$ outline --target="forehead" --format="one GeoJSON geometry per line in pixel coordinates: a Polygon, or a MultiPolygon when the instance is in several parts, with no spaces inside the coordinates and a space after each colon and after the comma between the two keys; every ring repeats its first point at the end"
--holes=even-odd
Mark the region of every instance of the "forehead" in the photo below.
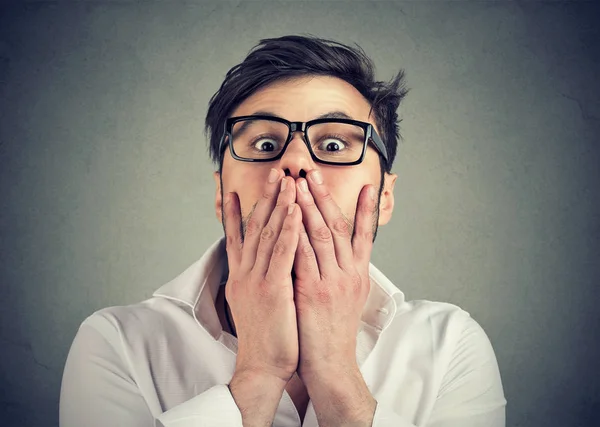
{"type": "Polygon", "coordinates": [[[371,122],[369,115],[370,105],[355,87],[345,81],[338,78],[326,76],[310,76],[278,81],[258,90],[240,104],[233,112],[232,116],[252,115],[260,111],[268,111],[291,121],[309,121],[323,114],[334,112],[342,112],[356,120],[371,122]]]}

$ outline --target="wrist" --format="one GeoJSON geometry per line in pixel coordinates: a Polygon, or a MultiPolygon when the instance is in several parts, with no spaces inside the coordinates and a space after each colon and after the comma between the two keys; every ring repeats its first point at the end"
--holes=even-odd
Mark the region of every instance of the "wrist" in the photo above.
{"type": "Polygon", "coordinates": [[[317,390],[323,393],[328,393],[334,395],[343,395],[354,390],[359,389],[366,388],[366,384],[360,370],[349,369],[332,369],[314,370],[309,373],[299,374],[308,391],[317,390]]]}
{"type": "Polygon", "coordinates": [[[304,382],[324,382],[329,381],[334,382],[338,382],[342,379],[357,377],[363,378],[358,365],[354,359],[350,362],[339,362],[334,364],[322,362],[323,363],[301,364],[298,367],[298,373],[304,382]]]}
{"type": "Polygon", "coordinates": [[[269,386],[269,388],[281,389],[283,390],[289,380],[284,373],[275,372],[274,370],[263,369],[248,367],[237,367],[230,383],[238,382],[251,383],[255,384],[258,386],[269,386]]]}
{"type": "Polygon", "coordinates": [[[245,370],[247,371],[236,371],[228,385],[228,387],[237,407],[239,408],[244,426],[253,427],[271,425],[278,405],[281,399],[285,385],[283,381],[279,378],[259,372],[245,370]]]}
{"type": "Polygon", "coordinates": [[[319,425],[325,427],[364,427],[371,426],[377,404],[364,380],[360,371],[352,373],[348,372],[342,373],[338,371],[320,376],[312,376],[305,384],[316,413],[319,425]]]}

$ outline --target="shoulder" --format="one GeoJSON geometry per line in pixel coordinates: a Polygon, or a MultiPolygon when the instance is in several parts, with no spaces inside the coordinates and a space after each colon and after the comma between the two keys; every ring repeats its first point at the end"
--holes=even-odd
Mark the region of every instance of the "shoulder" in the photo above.
{"type": "Polygon", "coordinates": [[[471,319],[470,313],[455,304],[426,300],[412,300],[402,302],[397,308],[396,314],[393,321],[402,324],[410,323],[409,324],[433,331],[440,331],[442,330],[447,332],[462,328],[465,323],[471,319]]]}
{"type": "Polygon", "coordinates": [[[430,351],[436,354],[440,362],[444,361],[450,365],[451,360],[456,361],[459,354],[463,357],[476,358],[483,360],[489,360],[494,354],[489,338],[479,323],[471,317],[470,313],[455,304],[425,300],[414,300],[401,303],[390,327],[395,336],[404,336],[420,346],[426,351],[430,351]]]}
{"type": "MultiPolygon", "coordinates": [[[[456,305],[447,303],[421,300],[408,302],[404,313],[410,319],[420,332],[420,342],[421,356],[430,354],[435,363],[439,385],[439,397],[447,395],[451,396],[455,405],[463,404],[471,399],[472,403],[481,402],[500,407],[506,404],[497,359],[491,341],[481,325],[465,310],[456,305]]],[[[398,314],[400,319],[404,314],[398,314]]]]}
{"type": "Polygon", "coordinates": [[[114,348],[125,346],[130,347],[143,346],[152,341],[160,341],[167,336],[176,337],[179,330],[194,322],[191,308],[179,303],[159,297],[153,297],[138,303],[122,306],[115,306],[104,308],[95,312],[84,320],[79,329],[78,334],[82,334],[92,330],[92,334],[100,336],[114,348]]]}

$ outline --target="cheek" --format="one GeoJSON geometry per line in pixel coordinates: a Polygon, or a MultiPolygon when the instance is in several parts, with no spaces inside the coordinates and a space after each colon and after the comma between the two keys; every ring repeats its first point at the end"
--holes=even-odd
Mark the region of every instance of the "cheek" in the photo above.
{"type": "MultiPolygon", "coordinates": [[[[253,207],[263,194],[268,175],[270,168],[262,168],[255,165],[250,165],[251,167],[242,164],[238,165],[236,161],[234,168],[232,168],[225,158],[222,175],[223,193],[234,192],[238,195],[240,202],[242,214],[245,218],[250,213],[253,207]]],[[[234,162],[233,158],[228,160],[234,162]]]]}
{"type": "Polygon", "coordinates": [[[349,168],[342,171],[327,168],[322,170],[326,181],[328,184],[333,198],[340,208],[343,214],[349,218],[354,217],[356,212],[358,200],[360,193],[365,185],[374,185],[377,191],[380,185],[380,174],[379,159],[377,155],[372,153],[367,152],[367,156],[364,162],[356,167],[349,168]]]}
{"type": "Polygon", "coordinates": [[[340,208],[342,212],[346,217],[350,218],[354,216],[356,211],[357,203],[360,192],[365,183],[355,177],[349,176],[342,177],[338,175],[336,178],[330,179],[329,189],[334,200],[340,208]]]}

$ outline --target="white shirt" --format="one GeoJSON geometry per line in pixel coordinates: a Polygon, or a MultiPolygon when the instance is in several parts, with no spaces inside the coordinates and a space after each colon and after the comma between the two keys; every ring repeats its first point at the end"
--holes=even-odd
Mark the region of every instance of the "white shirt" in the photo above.
{"type": "MultiPolygon", "coordinates": [[[[179,276],[156,291],[151,298],[138,304],[103,309],[91,315],[81,325],[70,350],[63,375],[60,403],[60,427],[140,427],[161,426],[167,427],[218,426],[242,427],[242,417],[227,386],[233,376],[237,351],[237,338],[222,330],[215,307],[215,300],[227,265],[223,238],[213,244],[203,257],[179,276]]],[[[377,403],[372,427],[504,427],[506,403],[494,351],[484,331],[465,311],[451,304],[427,301],[405,301],[404,294],[370,263],[371,288],[362,315],[361,326],[357,336],[357,362],[366,383],[377,403]]],[[[288,393],[284,391],[273,422],[274,427],[300,427],[300,418],[288,393]]],[[[310,400],[302,427],[318,427],[314,409],[310,400]]]]}

